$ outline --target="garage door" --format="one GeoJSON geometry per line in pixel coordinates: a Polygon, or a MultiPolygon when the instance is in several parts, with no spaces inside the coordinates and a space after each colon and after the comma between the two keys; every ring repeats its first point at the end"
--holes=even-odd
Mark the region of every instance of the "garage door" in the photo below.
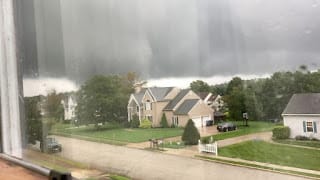
{"type": "Polygon", "coordinates": [[[201,124],[201,117],[197,117],[199,118],[192,118],[192,119],[194,123],[195,127],[202,127],[201,124]]]}
{"type": "Polygon", "coordinates": [[[192,118],[193,121],[196,127],[205,127],[206,125],[206,121],[211,120],[210,117],[211,116],[204,116],[200,117],[192,118]],[[202,124],[203,122],[203,126],[202,124]]]}

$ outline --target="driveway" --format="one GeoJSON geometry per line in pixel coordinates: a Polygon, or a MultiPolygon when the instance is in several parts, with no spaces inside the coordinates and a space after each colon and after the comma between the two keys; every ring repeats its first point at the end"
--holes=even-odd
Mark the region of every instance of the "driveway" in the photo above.
{"type": "Polygon", "coordinates": [[[59,154],[64,157],[90,165],[92,167],[102,170],[126,175],[135,179],[148,180],[153,179],[162,180],[196,180],[216,179],[232,180],[236,179],[240,180],[255,179],[287,179],[294,180],[303,179],[298,177],[263,171],[209,162],[191,158],[153,152],[120,146],[116,146],[105,144],[56,136],[56,137],[63,147],[63,151],[59,154]]]}

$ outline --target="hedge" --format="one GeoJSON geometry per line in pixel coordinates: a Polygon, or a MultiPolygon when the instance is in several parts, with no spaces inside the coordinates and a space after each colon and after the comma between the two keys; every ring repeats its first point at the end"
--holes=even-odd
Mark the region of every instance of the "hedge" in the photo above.
{"type": "Polygon", "coordinates": [[[283,127],[275,127],[272,132],[273,132],[273,138],[276,139],[288,139],[290,135],[290,128],[286,126],[281,126],[283,127]]]}

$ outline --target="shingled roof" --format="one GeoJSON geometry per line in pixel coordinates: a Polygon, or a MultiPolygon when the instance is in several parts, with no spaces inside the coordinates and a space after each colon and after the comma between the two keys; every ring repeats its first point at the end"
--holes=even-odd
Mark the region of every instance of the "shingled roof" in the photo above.
{"type": "Polygon", "coordinates": [[[173,100],[168,103],[168,105],[163,109],[166,110],[173,110],[173,109],[190,90],[188,89],[184,89],[186,90],[181,90],[178,94],[173,100]]]}
{"type": "Polygon", "coordinates": [[[138,93],[134,93],[133,95],[140,105],[141,103],[142,105],[142,99],[146,91],[146,89],[144,88],[138,93]]]}
{"type": "Polygon", "coordinates": [[[320,93],[307,93],[305,94],[294,94],[291,98],[283,113],[282,112],[283,115],[294,114],[320,114],[320,93]]]}
{"type": "Polygon", "coordinates": [[[153,88],[149,88],[149,89],[154,97],[155,97],[157,101],[163,101],[165,97],[173,88],[174,87],[151,87],[153,88]]]}
{"type": "Polygon", "coordinates": [[[189,112],[196,104],[199,100],[200,99],[187,99],[189,100],[185,100],[177,109],[174,113],[176,115],[187,115],[189,112]]]}

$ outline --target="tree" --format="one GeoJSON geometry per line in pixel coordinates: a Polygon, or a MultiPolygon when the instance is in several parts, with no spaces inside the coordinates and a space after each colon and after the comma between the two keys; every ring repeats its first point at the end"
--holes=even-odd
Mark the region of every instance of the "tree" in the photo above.
{"type": "Polygon", "coordinates": [[[210,92],[210,87],[206,82],[199,80],[195,80],[197,81],[192,81],[194,82],[190,83],[190,86],[191,90],[195,92],[195,93],[202,92],[210,92]]]}
{"type": "Polygon", "coordinates": [[[198,140],[200,139],[200,135],[192,120],[193,119],[189,119],[183,133],[182,137],[182,141],[187,145],[194,145],[198,144],[198,140]]]}
{"type": "Polygon", "coordinates": [[[130,127],[133,128],[138,128],[140,125],[139,117],[135,114],[136,115],[133,115],[131,120],[130,123],[130,127]]]}
{"type": "Polygon", "coordinates": [[[39,107],[40,99],[39,95],[35,97],[28,97],[24,98],[25,110],[26,122],[27,128],[27,136],[28,143],[32,144],[36,144],[37,139],[39,141],[43,140],[42,139],[42,118],[39,107]]]}
{"type": "Polygon", "coordinates": [[[128,79],[123,76],[113,75],[107,76],[97,75],[92,78],[86,82],[80,89],[78,93],[78,104],[76,108],[76,115],[78,120],[80,124],[88,124],[92,123],[97,125],[100,123],[113,122],[119,122],[124,119],[127,114],[127,104],[130,95],[133,91],[132,85],[128,79]]]}
{"type": "Polygon", "coordinates": [[[63,96],[62,94],[57,94],[55,90],[53,90],[47,95],[46,104],[46,106],[45,104],[47,115],[45,115],[52,118],[56,121],[62,120],[64,116],[64,109],[62,103],[61,105],[61,101],[63,96]]]}
{"type": "Polygon", "coordinates": [[[162,128],[168,128],[169,127],[165,113],[163,113],[160,124],[162,128]]]}
{"type": "Polygon", "coordinates": [[[229,112],[229,117],[233,120],[237,120],[242,119],[242,114],[248,110],[246,110],[245,101],[245,94],[243,88],[243,81],[238,77],[234,77],[229,83],[227,88],[225,98],[224,96],[224,101],[226,102],[229,112]]]}
{"type": "Polygon", "coordinates": [[[243,82],[241,78],[239,77],[234,77],[228,84],[226,91],[226,95],[230,95],[232,91],[236,88],[239,90],[243,90],[243,82]]]}

